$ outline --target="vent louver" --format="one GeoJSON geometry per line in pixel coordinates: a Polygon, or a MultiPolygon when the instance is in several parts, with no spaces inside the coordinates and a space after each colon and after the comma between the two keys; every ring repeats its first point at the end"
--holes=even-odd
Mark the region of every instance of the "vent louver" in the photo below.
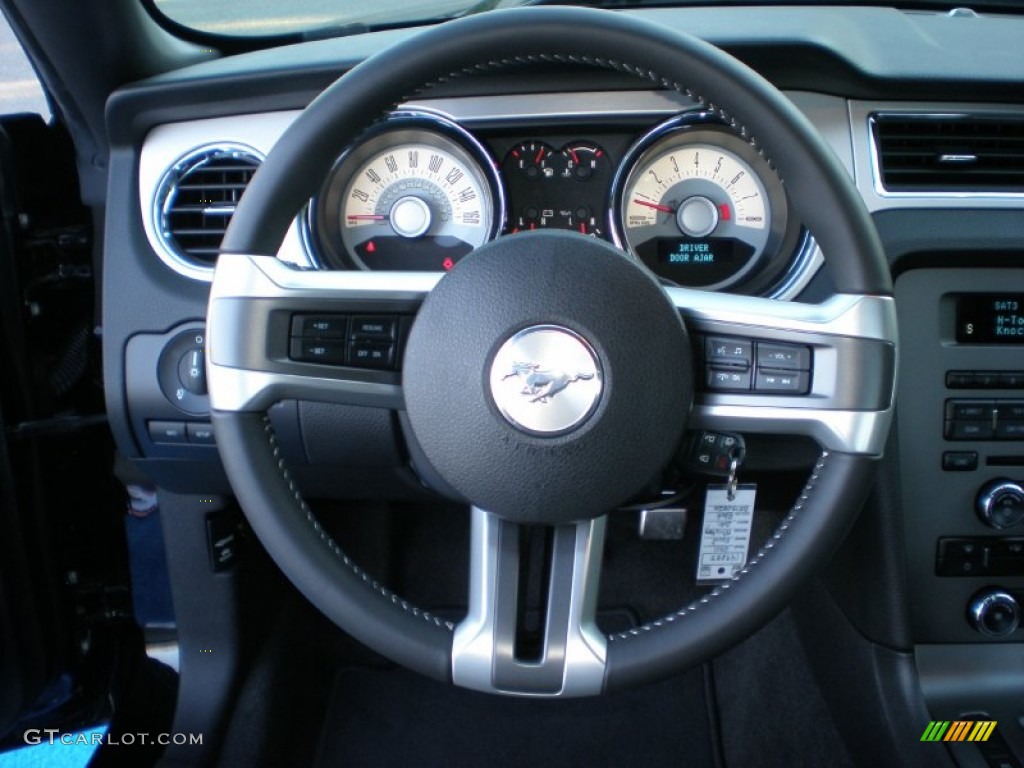
{"type": "Polygon", "coordinates": [[[890,191],[1005,193],[1024,192],[1024,116],[934,115],[882,115],[874,115],[874,134],[883,187],[890,191]]]}
{"type": "Polygon", "coordinates": [[[223,237],[238,202],[262,160],[253,150],[238,146],[216,146],[197,150],[178,162],[165,175],[158,191],[157,212],[160,233],[166,245],[175,256],[191,266],[211,269],[215,263],[223,237]]]}

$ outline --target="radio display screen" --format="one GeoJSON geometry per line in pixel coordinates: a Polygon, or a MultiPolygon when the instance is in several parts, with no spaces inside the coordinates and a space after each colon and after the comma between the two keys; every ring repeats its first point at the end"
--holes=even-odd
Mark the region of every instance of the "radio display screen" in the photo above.
{"type": "Polygon", "coordinates": [[[1008,293],[1002,294],[986,293],[984,294],[959,294],[955,296],[956,308],[956,340],[960,342],[986,344],[1024,344],[1024,293],[1008,293]]]}

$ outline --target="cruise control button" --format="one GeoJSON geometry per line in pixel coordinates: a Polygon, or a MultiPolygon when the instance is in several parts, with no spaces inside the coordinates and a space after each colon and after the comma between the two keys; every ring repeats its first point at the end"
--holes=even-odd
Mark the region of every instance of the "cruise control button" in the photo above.
{"type": "Polygon", "coordinates": [[[706,341],[705,353],[707,361],[719,365],[733,365],[747,367],[751,365],[753,358],[752,352],[753,344],[750,340],[735,338],[709,337],[706,341]]]}
{"type": "Polygon", "coordinates": [[[806,371],[810,369],[810,349],[804,346],[784,344],[772,344],[761,342],[757,346],[757,360],[758,366],[778,370],[797,370],[806,371]]]}
{"type": "Polygon", "coordinates": [[[750,390],[751,382],[751,370],[721,369],[709,367],[707,371],[707,385],[709,389],[719,391],[729,391],[750,390]]]}
{"type": "Polygon", "coordinates": [[[775,371],[758,369],[754,390],[761,392],[773,392],[791,394],[804,394],[807,390],[808,374],[803,371],[775,371]]]}
{"type": "Polygon", "coordinates": [[[349,363],[354,366],[370,368],[386,369],[392,367],[394,355],[394,345],[370,342],[358,341],[349,344],[349,363]]]}
{"type": "Polygon", "coordinates": [[[303,314],[293,316],[292,320],[291,335],[295,337],[300,337],[330,339],[345,339],[347,329],[347,319],[345,315],[331,314],[303,314]]]}
{"type": "Polygon", "coordinates": [[[341,365],[345,363],[345,346],[343,342],[326,341],[318,339],[299,338],[291,340],[290,355],[291,359],[297,361],[341,365]]]}
{"type": "Polygon", "coordinates": [[[150,421],[147,425],[150,438],[154,443],[171,444],[178,444],[186,442],[186,430],[184,422],[168,421],[150,421]]]}
{"type": "Polygon", "coordinates": [[[351,338],[355,340],[361,340],[382,339],[387,340],[396,338],[397,322],[397,317],[377,316],[357,316],[352,318],[351,338]]]}

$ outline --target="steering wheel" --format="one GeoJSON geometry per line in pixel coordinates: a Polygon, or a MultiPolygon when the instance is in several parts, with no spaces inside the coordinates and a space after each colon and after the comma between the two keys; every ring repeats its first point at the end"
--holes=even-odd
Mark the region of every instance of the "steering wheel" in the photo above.
{"type": "Polygon", "coordinates": [[[378,653],[433,678],[488,692],[533,696],[586,696],[665,678],[725,650],[771,619],[828,559],[857,516],[884,446],[893,411],[897,336],[891,281],[879,240],[850,178],[804,116],[766,80],[722,51],[691,37],[624,14],[577,8],[526,8],[492,12],[439,25],[362,62],[317,97],[281,137],[245,193],[227,232],[211,289],[208,317],[208,376],[214,428],[224,467],[252,528],[289,580],[334,623],[378,653]],[[526,64],[562,62],[630,73],[656,87],[685,93],[728,124],[777,168],[798,213],[821,247],[837,292],[818,305],[660,286],[642,267],[610,244],[570,232],[505,236],[479,248],[443,277],[436,274],[298,270],[273,258],[290,223],[325,178],[341,149],[401,102],[441,81],[526,64]],[[734,577],[668,616],[608,637],[594,623],[607,513],[636,494],[669,463],[687,429],[811,436],[822,450],[801,495],[773,535],[734,577]],[[409,435],[433,469],[472,506],[469,614],[457,624],[419,609],[377,583],[345,554],[314,517],[288,471],[266,411],[281,398],[405,409],[409,435]],[[311,311],[360,314],[415,313],[400,373],[372,375],[354,369],[293,362],[287,352],[290,314],[311,311]],[[797,342],[812,349],[813,371],[808,394],[694,393],[693,378],[703,374],[687,333],[797,342]],[[520,525],[543,524],[554,528],[542,653],[519,659],[514,648],[520,525]],[[502,381],[557,369],[572,382],[533,379],[509,395],[502,381]],[[515,398],[521,389],[551,397],[515,398]]]}

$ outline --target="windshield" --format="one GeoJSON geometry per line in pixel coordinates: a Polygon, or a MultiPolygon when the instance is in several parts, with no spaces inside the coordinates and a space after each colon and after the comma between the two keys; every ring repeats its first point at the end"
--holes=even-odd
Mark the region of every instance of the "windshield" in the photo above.
{"type": "Polygon", "coordinates": [[[278,0],[251,0],[241,3],[236,0],[154,0],[155,8],[174,22],[200,32],[232,36],[269,36],[302,34],[352,25],[381,26],[408,24],[451,18],[496,8],[524,4],[521,0],[401,0],[304,0],[301,4],[283,3],[278,0]]]}

